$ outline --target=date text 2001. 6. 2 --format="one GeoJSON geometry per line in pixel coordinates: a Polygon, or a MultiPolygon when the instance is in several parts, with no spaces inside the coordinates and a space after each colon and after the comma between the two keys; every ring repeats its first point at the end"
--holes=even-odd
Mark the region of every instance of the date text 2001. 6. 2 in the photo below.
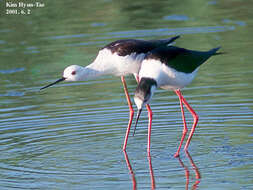
{"type": "Polygon", "coordinates": [[[31,14],[31,10],[29,9],[23,10],[22,8],[21,10],[15,9],[6,9],[6,14],[9,15],[27,15],[31,14]]]}

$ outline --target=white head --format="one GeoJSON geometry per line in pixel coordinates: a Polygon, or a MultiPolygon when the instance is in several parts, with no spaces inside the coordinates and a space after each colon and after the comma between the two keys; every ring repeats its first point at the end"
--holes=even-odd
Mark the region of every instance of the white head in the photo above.
{"type": "Polygon", "coordinates": [[[70,65],[72,66],[68,66],[67,69],[66,67],[63,73],[63,78],[67,81],[77,81],[81,80],[81,72],[83,68],[83,67],[76,65],[70,65]]]}
{"type": "Polygon", "coordinates": [[[52,83],[46,86],[41,88],[40,90],[44,89],[58,83],[62,81],[78,81],[82,80],[82,71],[83,67],[76,65],[73,65],[66,67],[63,73],[63,77],[52,83]]]}

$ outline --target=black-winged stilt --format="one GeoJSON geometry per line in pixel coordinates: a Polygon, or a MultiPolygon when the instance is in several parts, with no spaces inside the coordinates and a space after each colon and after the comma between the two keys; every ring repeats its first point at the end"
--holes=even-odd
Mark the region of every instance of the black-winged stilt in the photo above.
{"type": "MultiPolygon", "coordinates": [[[[72,65],[66,68],[63,73],[63,77],[56,81],[46,86],[41,88],[41,90],[63,81],[83,81],[96,78],[102,75],[110,74],[120,76],[123,84],[124,89],[130,112],[129,120],[124,142],[123,149],[124,151],[126,148],[129,134],[134,114],[134,112],[127,88],[124,76],[128,74],[133,74],[138,83],[139,79],[138,75],[142,61],[147,53],[156,48],[167,45],[171,43],[175,40],[181,36],[176,36],[168,39],[158,40],[150,40],[150,41],[131,39],[119,40],[111,43],[102,48],[93,62],[89,65],[85,67],[80,66],[76,65],[72,65]]],[[[151,118],[152,112],[148,104],[146,106],[149,112],[149,116],[151,118]]]]}
{"type": "MultiPolygon", "coordinates": [[[[182,115],[184,126],[183,132],[179,146],[177,151],[174,156],[177,157],[181,148],[183,142],[188,130],[186,124],[183,107],[183,103],[192,115],[194,119],[193,125],[185,146],[183,150],[187,150],[192,137],[196,126],[198,122],[198,116],[196,113],[187,102],[181,93],[180,89],[191,83],[195,76],[198,70],[199,66],[205,62],[209,58],[214,55],[221,54],[217,52],[220,47],[207,51],[194,51],[181,48],[173,46],[163,46],[155,49],[148,53],[143,60],[141,68],[139,72],[139,77],[140,81],[136,89],[134,100],[138,110],[135,127],[135,130],[143,106],[149,103],[154,93],[155,89],[159,87],[168,90],[172,90],[178,95],[180,103],[182,115]]],[[[148,154],[150,151],[151,129],[152,120],[152,116],[151,114],[148,130],[148,143],[147,148],[148,154]]]]}

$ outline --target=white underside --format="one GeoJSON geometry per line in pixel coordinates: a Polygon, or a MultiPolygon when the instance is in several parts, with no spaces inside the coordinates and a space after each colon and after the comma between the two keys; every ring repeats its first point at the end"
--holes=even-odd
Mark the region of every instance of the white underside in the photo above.
{"type": "Polygon", "coordinates": [[[123,76],[129,74],[135,74],[135,75],[139,73],[141,63],[144,58],[145,54],[144,53],[140,54],[133,53],[129,55],[125,56],[120,56],[115,53],[112,54],[110,50],[106,49],[101,49],[103,50],[100,50],[96,58],[93,63],[87,66],[87,68],[97,71],[98,75],[110,74],[118,76],[123,76]]]}
{"type": "Polygon", "coordinates": [[[179,72],[174,69],[169,67],[157,60],[148,59],[143,61],[139,74],[140,79],[143,77],[147,77],[155,79],[157,83],[157,86],[161,88],[171,90],[175,90],[183,88],[192,82],[196,74],[198,69],[197,69],[192,73],[187,73],[179,72]]]}

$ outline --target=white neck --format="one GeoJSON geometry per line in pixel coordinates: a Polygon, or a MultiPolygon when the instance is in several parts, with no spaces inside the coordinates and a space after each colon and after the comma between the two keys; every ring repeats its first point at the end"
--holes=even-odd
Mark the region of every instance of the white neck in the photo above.
{"type": "Polygon", "coordinates": [[[107,74],[107,73],[102,70],[100,70],[95,67],[94,68],[94,63],[91,64],[85,67],[83,67],[81,73],[79,78],[78,76],[78,80],[83,81],[95,79],[99,77],[100,76],[107,74]]]}
{"type": "Polygon", "coordinates": [[[94,61],[90,64],[82,69],[81,80],[85,80],[94,79],[100,76],[105,75],[110,75],[108,74],[116,75],[117,73],[117,69],[115,66],[113,58],[114,57],[112,53],[108,50],[105,49],[105,50],[100,51],[94,61]]]}
{"type": "Polygon", "coordinates": [[[137,56],[134,53],[130,55],[124,56],[119,56],[115,53],[113,54],[110,50],[106,49],[102,49],[104,50],[100,50],[97,56],[93,62],[89,65],[83,68],[82,69],[81,76],[77,79],[80,80],[85,80],[94,79],[100,76],[105,75],[111,75],[122,76],[122,75],[138,73],[142,59],[144,58],[144,54],[141,54],[137,56]]]}

